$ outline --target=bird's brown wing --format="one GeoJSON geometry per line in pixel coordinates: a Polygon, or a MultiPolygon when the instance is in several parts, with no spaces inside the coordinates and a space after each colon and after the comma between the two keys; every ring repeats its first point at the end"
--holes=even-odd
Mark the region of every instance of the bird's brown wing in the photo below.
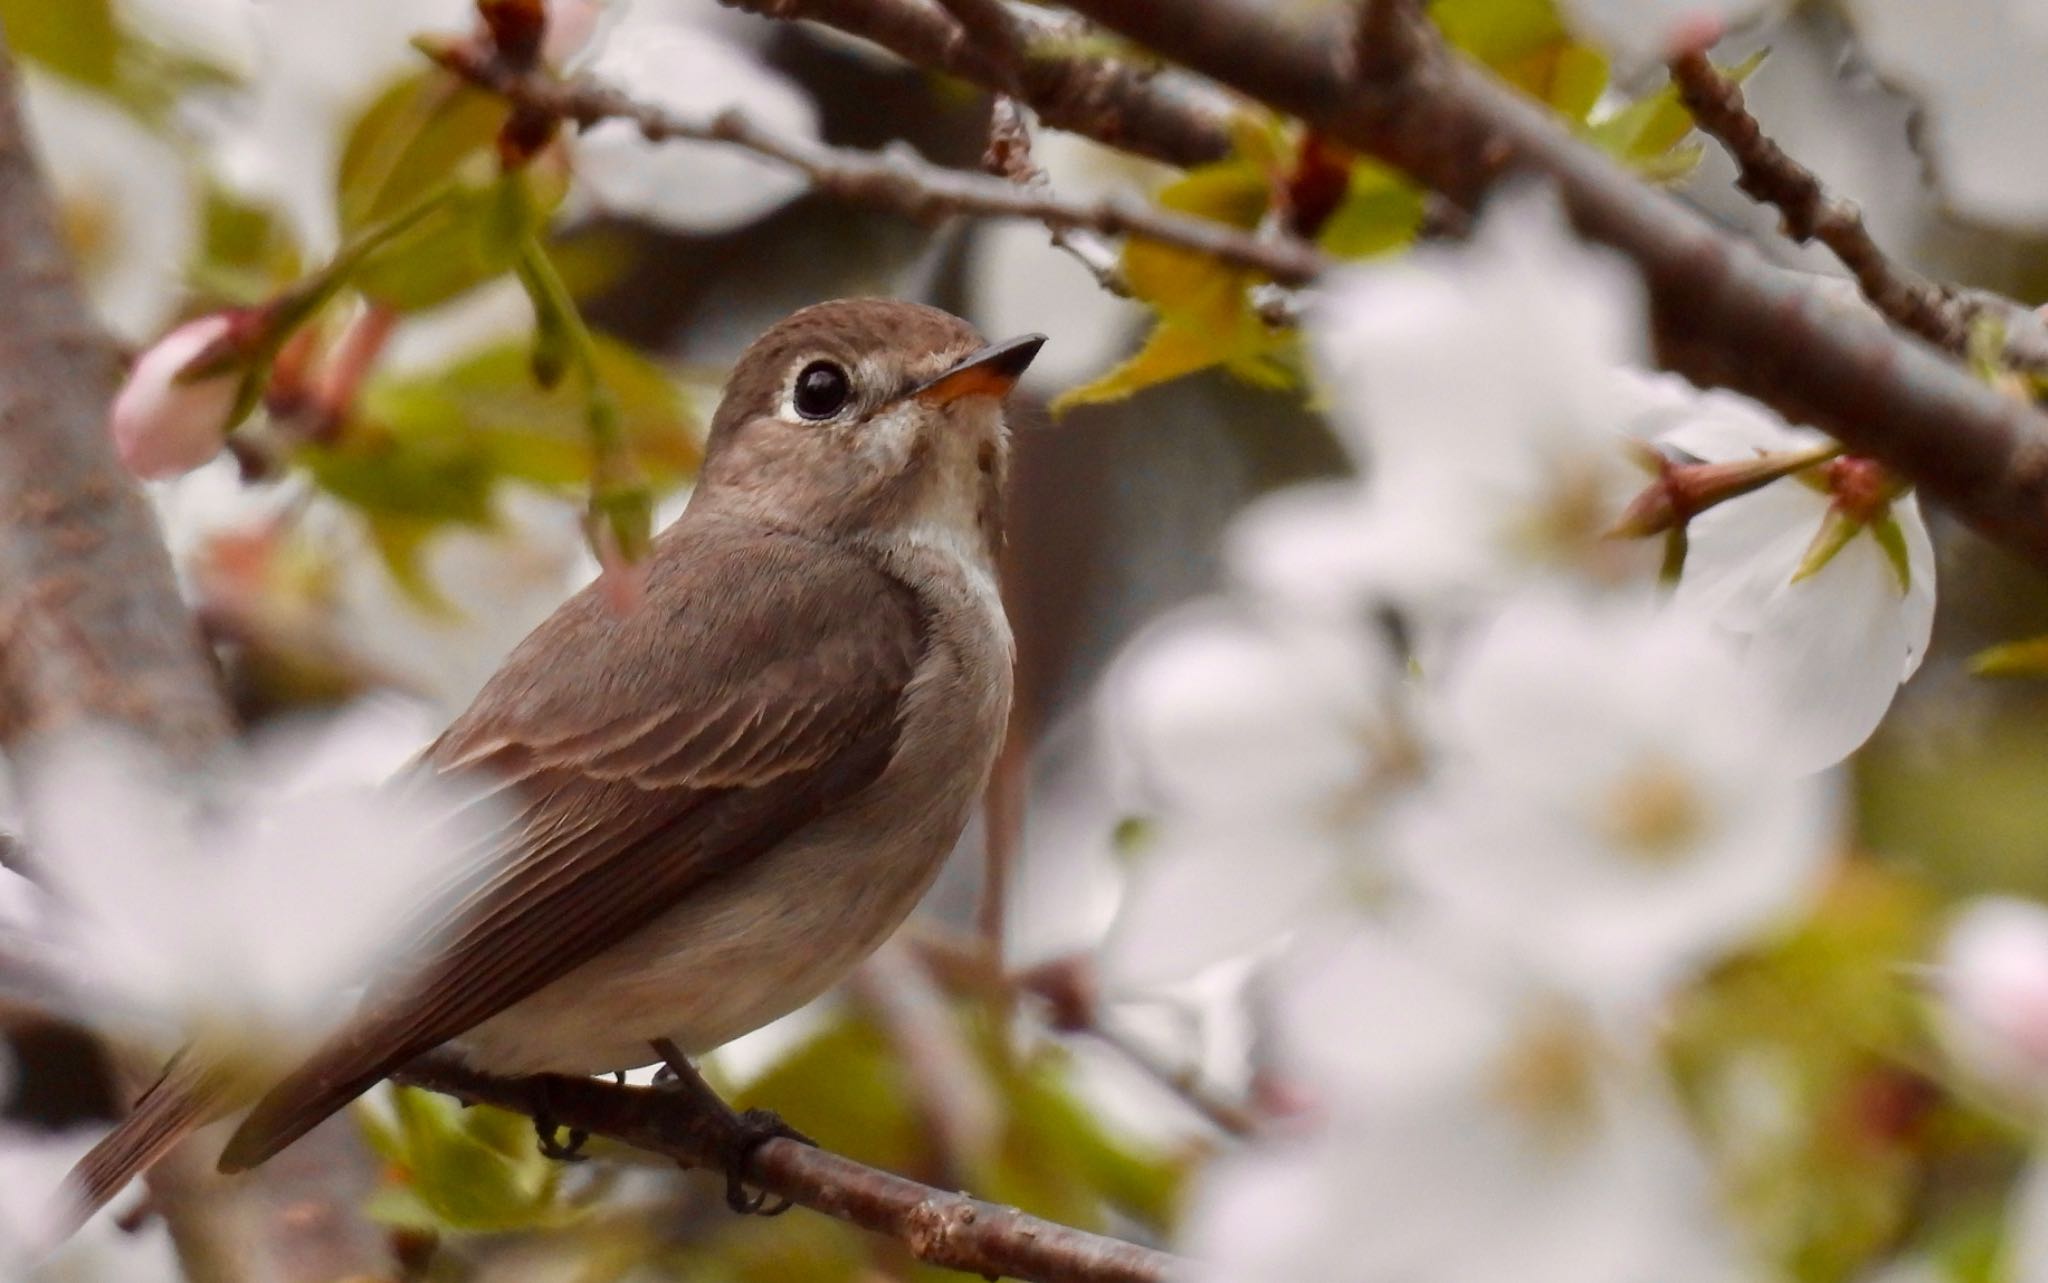
{"type": "Polygon", "coordinates": [[[894,751],[899,703],[925,645],[924,618],[914,594],[861,557],[777,533],[685,522],[668,532],[652,558],[646,605],[622,621],[586,591],[539,628],[426,756],[436,771],[489,771],[509,780],[519,809],[492,858],[432,899],[407,932],[435,941],[425,962],[371,995],[357,1017],[259,1103],[230,1141],[220,1165],[235,1171],[262,1161],[399,1065],[494,1016],[659,916],[704,880],[753,858],[879,776],[894,751]]]}

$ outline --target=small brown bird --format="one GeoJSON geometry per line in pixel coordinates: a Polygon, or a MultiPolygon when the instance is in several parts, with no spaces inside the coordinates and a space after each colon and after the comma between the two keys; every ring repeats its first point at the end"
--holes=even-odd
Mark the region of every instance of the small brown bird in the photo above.
{"type": "MultiPolygon", "coordinates": [[[[593,1074],[649,1064],[656,1039],[695,1055],[770,1022],[823,992],[898,927],[937,875],[988,776],[1011,709],[1012,639],[995,580],[1007,446],[1002,401],[1045,340],[1035,335],[987,347],[965,321],[921,305],[865,298],[811,306],[769,329],[739,360],[712,423],[701,477],[685,513],[653,542],[643,604],[623,618],[588,587],[533,631],[423,758],[424,769],[508,780],[518,818],[477,874],[399,929],[397,939],[436,941],[423,962],[370,992],[355,1016],[255,1104],[219,1162],[233,1172],[262,1162],[409,1060],[444,1045],[487,1072],[593,1074]]],[[[73,1173],[82,1202],[96,1209],[186,1133],[227,1109],[202,1066],[178,1063],[73,1173]]]]}

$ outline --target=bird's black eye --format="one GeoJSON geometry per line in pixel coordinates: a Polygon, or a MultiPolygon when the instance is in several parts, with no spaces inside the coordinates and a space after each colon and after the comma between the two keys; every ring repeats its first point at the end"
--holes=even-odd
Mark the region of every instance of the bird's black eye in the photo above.
{"type": "Polygon", "coordinates": [[[794,386],[793,403],[798,413],[807,419],[820,420],[831,418],[845,406],[851,391],[850,382],[845,370],[833,362],[821,360],[807,365],[798,375],[794,386]]]}

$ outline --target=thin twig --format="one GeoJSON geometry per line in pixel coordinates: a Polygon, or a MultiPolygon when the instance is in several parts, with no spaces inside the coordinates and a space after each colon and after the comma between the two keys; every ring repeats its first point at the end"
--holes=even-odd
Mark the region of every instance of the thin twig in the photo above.
{"type": "Polygon", "coordinates": [[[691,120],[584,78],[561,80],[513,71],[485,50],[467,42],[422,44],[429,56],[455,73],[512,101],[585,127],[610,118],[631,121],[648,139],[710,141],[742,148],[799,172],[822,194],[925,221],[956,214],[1031,219],[1056,227],[1144,237],[1266,274],[1284,284],[1306,284],[1330,266],[1322,252],[1300,242],[1259,239],[1222,224],[1172,213],[1119,195],[1081,203],[973,173],[935,166],[901,151],[879,153],[832,147],[770,133],[738,110],[726,110],[707,120],[691,120]]]}
{"type": "Polygon", "coordinates": [[[1554,185],[1579,232],[1620,252],[1641,270],[1651,308],[1651,330],[1661,364],[1703,386],[1721,386],[1749,395],[1891,467],[1988,537],[2040,564],[2048,565],[2048,420],[2036,408],[1979,382],[1954,359],[1890,328],[1881,318],[1843,311],[1809,281],[1766,263],[1754,248],[1635,176],[1562,125],[1554,114],[1447,49],[1427,30],[1424,52],[1365,84],[1355,58],[1331,56],[1352,44],[1353,14],[1340,23],[1303,19],[1291,8],[1256,0],[1068,0],[1070,7],[1186,68],[1210,76],[1405,172],[1463,207],[1474,208],[1510,173],[1541,175],[1554,185]]]}
{"type": "MultiPolygon", "coordinates": [[[[1005,93],[992,97],[989,142],[983,161],[985,170],[1027,189],[1049,189],[1049,178],[1033,158],[1028,125],[1016,100],[1005,93]]],[[[1078,229],[1054,226],[1048,229],[1052,244],[1078,261],[1104,290],[1119,297],[1131,297],[1130,287],[1122,271],[1121,260],[1114,246],[1092,233],[1078,229]]]]}
{"type": "MultiPolygon", "coordinates": [[[[777,1138],[754,1149],[743,1177],[753,1187],[900,1241],[919,1261],[976,1274],[1058,1283],[1161,1283],[1186,1271],[1187,1263],[1157,1250],[1059,1225],[1018,1211],[924,1185],[799,1142],[777,1138]]],[[[688,1167],[720,1167],[717,1144],[682,1095],[588,1078],[547,1078],[544,1088],[534,1079],[503,1078],[476,1072],[451,1056],[431,1056],[412,1063],[397,1078],[413,1085],[524,1114],[546,1113],[555,1123],[668,1157],[688,1167]]]]}
{"type": "MultiPolygon", "coordinates": [[[[1986,311],[1987,300],[1927,277],[1892,259],[1873,238],[1856,203],[1828,192],[1816,174],[1783,150],[1748,109],[1741,85],[1715,67],[1704,51],[1688,51],[1670,61],[1670,74],[1698,128],[1721,143],[1738,167],[1737,187],[1746,194],[1781,211],[1785,235],[1800,243],[1821,242],[1847,268],[1870,304],[1900,326],[1961,357],[1969,350],[1972,324],[1986,311]]],[[[2007,359],[2020,368],[2047,370],[2048,334],[2037,320],[2027,326],[2012,308],[2005,311],[2007,359]]]]}
{"type": "MultiPolygon", "coordinates": [[[[1222,159],[1230,152],[1230,121],[1238,104],[1213,84],[1192,76],[1075,49],[1086,29],[1036,11],[1012,8],[1010,13],[1030,56],[1015,70],[1019,95],[1046,126],[1080,134],[1114,147],[1182,167],[1222,159]]],[[[999,67],[946,11],[925,0],[720,0],[723,4],[775,19],[816,21],[872,42],[915,65],[957,76],[1000,93],[1010,88],[1011,72],[999,67]]]]}
{"type": "Polygon", "coordinates": [[[1044,1002],[1048,1023],[1059,1032],[1088,1036],[1120,1056],[1224,1132],[1241,1137],[1251,1136],[1260,1129],[1256,1113],[1218,1093],[1194,1071],[1174,1068],[1105,1019],[1099,999],[1099,987],[1093,959],[1082,953],[1051,959],[1002,981],[1044,1002]]]}
{"type": "Polygon", "coordinates": [[[1260,1131],[1259,1120],[1250,1109],[1225,1097],[1208,1084],[1194,1068],[1175,1068],[1158,1056],[1154,1051],[1123,1032],[1098,1020],[1082,1031],[1116,1053],[1178,1098],[1221,1131],[1239,1137],[1252,1137],[1260,1131]]]}
{"type": "Polygon", "coordinates": [[[940,1186],[954,1187],[985,1158],[1000,1129],[1000,1108],[989,1081],[946,998],[916,955],[901,941],[892,941],[873,954],[850,978],[849,993],[890,1039],[927,1141],[932,1163],[918,1173],[940,1186]]]}

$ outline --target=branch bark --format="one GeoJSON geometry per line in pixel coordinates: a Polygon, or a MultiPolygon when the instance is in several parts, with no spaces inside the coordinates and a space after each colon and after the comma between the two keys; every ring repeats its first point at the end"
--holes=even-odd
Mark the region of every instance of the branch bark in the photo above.
{"type": "Polygon", "coordinates": [[[630,120],[647,139],[708,141],[741,147],[799,172],[821,193],[921,220],[952,214],[1031,219],[1056,229],[1088,230],[1108,235],[1141,236],[1262,272],[1281,284],[1302,285],[1332,265],[1319,250],[1298,240],[1254,237],[1226,225],[1158,209],[1142,201],[1118,197],[1082,202],[1068,200],[1042,188],[1025,187],[981,174],[935,166],[899,152],[875,153],[823,145],[769,133],[738,110],[726,110],[706,121],[686,118],[583,78],[563,80],[518,71],[475,42],[459,41],[423,47],[438,64],[530,111],[587,126],[606,119],[630,120]]]}
{"type": "Polygon", "coordinates": [[[2001,326],[2005,360],[2032,372],[2048,371],[2048,330],[2035,315],[2010,303],[1936,281],[1891,258],[1872,236],[1856,203],[1829,192],[1818,176],[1772,140],[1748,108],[1742,87],[1714,65],[1704,52],[1688,52],[1672,60],[1669,72],[1698,128],[1718,141],[1738,166],[1737,188],[1782,213],[1784,234],[1802,244],[1819,241],[1846,267],[1869,303],[1899,326],[1958,356],[1966,355],[1973,325],[1983,318],[2001,326]]]}
{"type": "MultiPolygon", "coordinates": [[[[902,1242],[920,1261],[993,1278],[1004,1276],[1047,1283],[1160,1283],[1186,1270],[1186,1263],[1165,1253],[1067,1227],[962,1195],[939,1190],[794,1141],[776,1138],[755,1150],[744,1177],[756,1188],[902,1242]]],[[[543,1090],[534,1079],[501,1078],[476,1072],[451,1057],[435,1055],[415,1062],[395,1077],[402,1082],[531,1116],[544,1111],[553,1122],[672,1158],[684,1166],[718,1168],[716,1151],[689,1101],[679,1095],[588,1078],[547,1078],[543,1090]]]]}
{"type": "MultiPolygon", "coordinates": [[[[169,558],[146,499],[117,463],[103,423],[120,371],[120,357],[91,315],[78,286],[54,205],[36,163],[17,99],[17,80],[4,38],[0,38],[0,297],[7,301],[0,313],[0,744],[13,754],[37,737],[89,724],[118,727],[141,738],[175,762],[195,767],[227,742],[229,714],[196,628],[178,595],[169,558]]],[[[180,1152],[150,1175],[151,1205],[166,1219],[188,1272],[196,1279],[333,1277],[381,1270],[377,1240],[317,1198],[318,1188],[298,1190],[298,1220],[266,1215],[261,1225],[262,1252],[238,1213],[251,1210],[217,1198],[209,1162],[196,1153],[180,1152]]]]}
{"type": "Polygon", "coordinates": [[[1893,467],[1982,533],[2040,565],[2048,566],[2048,416],[1973,380],[1962,368],[1918,341],[1895,333],[1874,315],[1840,308],[1810,283],[1766,263],[1756,251],[1633,176],[1567,131],[1546,111],[1446,49],[1412,6],[1371,0],[1420,56],[1360,59],[1345,28],[1322,11],[1236,0],[1069,0],[1071,7],[1146,47],[1254,97],[1408,173],[1462,206],[1473,207],[1502,179],[1519,171],[1552,179],[1580,232],[1625,254],[1643,272],[1660,362],[1697,383],[1745,393],[1893,467]]]}
{"type": "MultiPolygon", "coordinates": [[[[1194,78],[1102,56],[1060,51],[1057,46],[1082,34],[1034,11],[1009,9],[1024,57],[1014,71],[1015,91],[1049,126],[1078,133],[1117,148],[1185,167],[1219,159],[1229,152],[1229,97],[1194,78]]],[[[918,66],[955,75],[993,91],[1009,92],[1013,74],[973,40],[948,13],[925,0],[720,0],[728,6],[775,19],[815,21],[868,40],[918,66]]]]}

